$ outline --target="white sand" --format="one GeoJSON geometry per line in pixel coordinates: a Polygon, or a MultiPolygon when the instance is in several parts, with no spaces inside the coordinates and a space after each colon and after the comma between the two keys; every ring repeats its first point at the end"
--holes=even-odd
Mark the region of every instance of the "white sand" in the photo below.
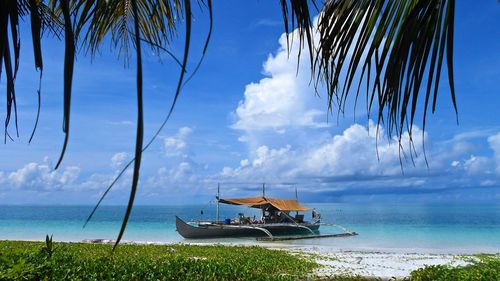
{"type": "Polygon", "coordinates": [[[462,256],[443,254],[428,254],[406,253],[361,252],[355,252],[351,251],[331,253],[322,253],[312,250],[300,250],[314,257],[318,263],[322,265],[315,273],[320,276],[327,276],[348,274],[353,275],[359,275],[367,277],[376,277],[387,280],[393,278],[403,278],[409,276],[412,271],[427,265],[438,265],[465,266],[477,258],[470,256],[462,256]]]}

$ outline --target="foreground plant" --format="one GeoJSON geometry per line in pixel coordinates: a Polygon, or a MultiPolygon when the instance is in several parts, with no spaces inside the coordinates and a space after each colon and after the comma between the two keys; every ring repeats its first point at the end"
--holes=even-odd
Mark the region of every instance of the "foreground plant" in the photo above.
{"type": "Polygon", "coordinates": [[[30,242],[14,242],[2,241],[0,245],[0,280],[38,280],[42,279],[55,280],[302,280],[308,277],[317,264],[309,260],[295,256],[283,251],[271,250],[258,247],[198,246],[180,245],[122,245],[112,254],[110,246],[106,245],[71,243],[56,243],[59,250],[55,252],[51,258],[41,253],[42,243],[30,242]]]}
{"type": "Polygon", "coordinates": [[[442,265],[437,265],[427,266],[421,269],[416,270],[411,273],[411,280],[418,281],[459,281],[463,280],[488,281],[496,281],[500,280],[500,255],[478,255],[479,260],[474,262],[469,265],[462,267],[453,267],[442,265]]]}

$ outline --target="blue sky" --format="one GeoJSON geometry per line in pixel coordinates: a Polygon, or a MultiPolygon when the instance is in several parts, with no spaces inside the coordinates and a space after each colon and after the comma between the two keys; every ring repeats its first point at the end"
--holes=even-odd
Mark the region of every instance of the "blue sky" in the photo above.
{"type": "MultiPolygon", "coordinates": [[[[184,89],[171,121],[144,156],[138,204],[202,203],[212,199],[218,181],[222,184],[223,196],[257,195],[262,181],[268,184],[268,194],[292,198],[296,186],[303,201],[319,202],[500,202],[500,122],[498,117],[500,64],[500,30],[500,5],[495,1],[484,1],[479,5],[469,5],[461,0],[457,3],[455,31],[455,78],[459,111],[459,125],[457,125],[446,80],[441,81],[437,113],[429,116],[425,138],[429,167],[425,166],[420,137],[415,141],[419,153],[414,166],[408,161],[404,161],[402,174],[396,145],[381,140],[378,146],[380,157],[377,161],[373,124],[359,104],[355,119],[351,100],[345,115],[338,118],[327,115],[327,102],[324,96],[316,97],[309,86],[308,60],[303,56],[297,76],[295,44],[289,60],[286,52],[280,7],[277,1],[248,1],[242,2],[216,1],[214,8],[214,31],[207,55],[197,75],[184,89]]],[[[135,63],[133,55],[128,69],[106,43],[93,61],[82,51],[78,54],[75,72],[70,143],[63,165],[55,172],[53,166],[62,145],[62,71],[63,43],[47,36],[43,41],[45,66],[42,83],[42,109],[40,123],[33,143],[27,143],[35,117],[38,74],[34,69],[28,24],[21,25],[22,42],[20,71],[16,83],[20,120],[20,138],[0,146],[0,204],[93,204],[110,181],[132,156],[135,138],[135,63]]],[[[170,105],[179,69],[167,55],[155,55],[145,49],[145,87],[146,135],[148,139],[160,124],[170,105]]],[[[207,30],[207,14],[195,9],[194,39],[188,72],[195,68],[207,30]]],[[[106,204],[125,204],[131,179],[128,173],[118,184],[106,204]]],[[[182,29],[171,50],[180,55],[183,41],[182,29]]],[[[5,92],[5,78],[0,83],[0,91],[5,92]]],[[[3,98],[0,107],[6,108],[3,98]]]]}

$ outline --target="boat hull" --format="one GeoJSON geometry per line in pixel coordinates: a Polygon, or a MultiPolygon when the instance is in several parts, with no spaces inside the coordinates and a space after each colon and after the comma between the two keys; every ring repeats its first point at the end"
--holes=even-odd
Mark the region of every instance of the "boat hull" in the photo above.
{"type": "Polygon", "coordinates": [[[188,224],[178,217],[176,217],[176,227],[179,234],[185,238],[190,239],[216,238],[233,237],[260,237],[272,235],[298,235],[303,234],[305,235],[312,234],[310,230],[314,232],[318,232],[319,224],[304,223],[299,225],[304,227],[298,227],[294,225],[286,224],[251,225],[236,226],[224,225],[217,225],[213,224],[209,225],[203,225],[195,226],[188,224]]]}

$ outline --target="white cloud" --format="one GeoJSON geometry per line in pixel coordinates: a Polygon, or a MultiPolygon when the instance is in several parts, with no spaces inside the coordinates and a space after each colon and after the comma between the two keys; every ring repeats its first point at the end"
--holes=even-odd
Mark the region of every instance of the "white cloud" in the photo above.
{"type": "Polygon", "coordinates": [[[192,129],[188,127],[184,127],[180,128],[175,136],[171,136],[167,137],[164,138],[164,150],[166,155],[169,156],[185,156],[185,151],[187,147],[186,138],[192,133],[192,129]]]}
{"type": "Polygon", "coordinates": [[[127,120],[123,120],[121,121],[107,121],[106,124],[113,125],[132,126],[135,124],[131,121],[127,120]]]}
{"type": "Polygon", "coordinates": [[[76,166],[71,166],[63,168],[59,170],[53,170],[48,164],[28,163],[23,167],[15,171],[10,173],[5,181],[10,185],[16,188],[29,189],[43,191],[65,189],[69,189],[73,187],[73,184],[80,174],[80,168],[76,166]]]}
{"type": "Polygon", "coordinates": [[[496,164],[496,173],[500,174],[500,132],[498,132],[498,133],[489,137],[488,140],[489,144],[491,148],[494,152],[494,160],[496,164]]]}
{"type": "Polygon", "coordinates": [[[283,133],[285,128],[294,127],[324,127],[328,124],[317,120],[326,119],[326,113],[320,109],[327,106],[314,94],[314,89],[309,83],[310,75],[308,56],[302,55],[298,70],[296,58],[299,51],[299,44],[293,44],[290,55],[287,50],[286,37],[283,33],[279,41],[280,47],[276,55],[269,56],[263,67],[264,74],[268,77],[262,79],[257,83],[251,83],[246,86],[244,94],[244,100],[240,101],[235,113],[237,119],[232,128],[248,131],[270,129],[283,133]]]}
{"type": "Polygon", "coordinates": [[[129,156],[129,154],[125,152],[120,152],[114,154],[111,159],[111,166],[113,169],[117,169],[121,167],[124,163],[124,162],[129,156]]]}
{"type": "Polygon", "coordinates": [[[490,172],[489,168],[491,164],[491,159],[487,157],[481,156],[477,156],[471,155],[469,159],[465,160],[463,164],[464,170],[470,175],[480,175],[489,174],[490,172]]]}
{"type": "Polygon", "coordinates": [[[200,179],[196,170],[191,163],[182,161],[177,165],[170,169],[165,167],[160,168],[156,174],[148,179],[148,187],[159,188],[165,188],[172,187],[172,184],[180,183],[183,184],[189,183],[193,183],[200,179]]]}
{"type": "MultiPolygon", "coordinates": [[[[225,178],[235,178],[241,180],[247,180],[252,179],[257,180],[270,179],[279,181],[327,177],[356,176],[401,176],[400,153],[398,144],[395,138],[389,143],[383,135],[383,130],[380,131],[382,136],[377,144],[375,135],[377,127],[370,121],[368,127],[355,124],[345,130],[342,134],[331,137],[326,141],[317,145],[309,146],[305,145],[294,149],[289,145],[280,148],[272,149],[265,145],[261,145],[254,151],[250,152],[251,160],[243,159],[238,168],[225,167],[219,175],[225,178]],[[380,159],[377,158],[377,148],[380,159]]],[[[411,161],[408,135],[404,134],[402,144],[407,157],[402,159],[404,171],[408,174],[427,171],[425,161],[421,155],[422,139],[417,137],[414,142],[415,148],[420,156],[414,157],[415,167],[411,161]]],[[[422,134],[418,128],[414,127],[414,134],[422,134]]]]}
{"type": "MultiPolygon", "coordinates": [[[[440,187],[453,185],[460,186],[494,185],[498,180],[491,172],[491,166],[494,162],[490,156],[470,156],[479,150],[476,141],[492,134],[490,130],[462,132],[450,140],[432,143],[427,134],[422,132],[417,126],[413,126],[414,144],[410,149],[408,133],[403,134],[401,150],[395,138],[388,140],[382,127],[378,141],[375,135],[377,127],[370,119],[368,126],[354,124],[339,134],[332,136],[330,127],[321,121],[327,102],[316,97],[310,83],[309,57],[303,55],[300,60],[300,66],[297,70],[296,60],[300,44],[293,44],[290,55],[287,50],[286,38],[283,34],[279,40],[280,46],[276,54],[268,57],[263,66],[264,78],[257,82],[248,84],[245,89],[244,98],[238,105],[235,111],[236,120],[231,127],[243,132],[237,139],[248,146],[247,156],[241,157],[240,166],[226,166],[214,177],[218,180],[226,180],[240,182],[257,181],[285,182],[289,181],[306,182],[315,181],[319,184],[325,183],[327,189],[342,187],[347,188],[364,185],[383,187],[414,186],[440,187]],[[423,152],[423,140],[426,144],[427,160],[423,152]]],[[[489,137],[490,148],[496,153],[497,171],[500,171],[500,132],[497,137],[489,137]]]]}

